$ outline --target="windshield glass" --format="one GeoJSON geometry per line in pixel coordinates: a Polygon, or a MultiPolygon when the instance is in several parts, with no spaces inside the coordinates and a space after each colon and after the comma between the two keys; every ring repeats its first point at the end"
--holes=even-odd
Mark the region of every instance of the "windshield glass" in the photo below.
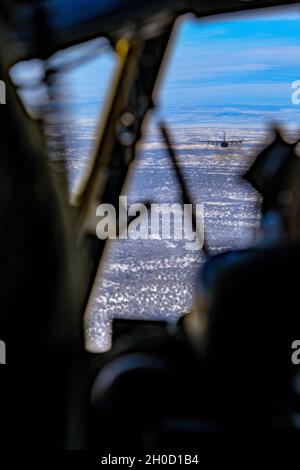
{"type": "MultiPolygon", "coordinates": [[[[202,250],[189,245],[184,229],[189,223],[181,212],[182,202],[177,178],[158,125],[163,120],[168,123],[170,134],[193,203],[196,205],[200,238],[203,236],[210,255],[234,248],[242,248],[254,243],[259,222],[260,202],[258,194],[241,178],[259,151],[272,136],[269,131],[276,123],[283,128],[286,138],[292,141],[297,138],[297,131],[300,114],[300,53],[299,13],[296,7],[275,8],[248,13],[247,15],[225,15],[200,21],[187,14],[178,24],[174,40],[162,76],[157,105],[149,118],[147,128],[140,143],[136,160],[122,194],[122,204],[134,213],[137,207],[147,202],[144,213],[136,223],[133,232],[126,237],[110,242],[85,318],[86,341],[88,349],[98,351],[108,348],[110,343],[110,320],[114,318],[166,319],[172,322],[191,309],[193,303],[195,280],[205,257],[202,250]]],[[[65,69],[47,132],[54,143],[57,135],[55,118],[63,108],[67,113],[63,126],[70,187],[73,188],[90,159],[90,152],[94,148],[99,124],[99,111],[104,110],[118,59],[106,41],[100,39],[58,54],[54,62],[58,65],[67,61],[73,66],[65,69]]],[[[31,112],[47,102],[42,85],[34,91],[23,85],[21,95],[31,112]]],[[[41,75],[40,63],[31,64],[26,70],[16,66],[12,73],[16,83],[38,80],[41,75]]]]}

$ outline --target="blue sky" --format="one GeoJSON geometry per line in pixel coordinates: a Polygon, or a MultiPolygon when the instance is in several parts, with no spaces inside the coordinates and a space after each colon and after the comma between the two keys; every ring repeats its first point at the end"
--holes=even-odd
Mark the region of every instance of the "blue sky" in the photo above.
{"type": "Polygon", "coordinates": [[[179,28],[176,47],[174,47],[161,96],[161,103],[165,106],[201,106],[248,105],[291,107],[291,82],[300,78],[300,16],[297,10],[294,8],[289,10],[279,10],[272,13],[260,12],[243,17],[239,16],[235,19],[223,17],[216,21],[185,20],[179,28]]]}
{"type": "MultiPolygon", "coordinates": [[[[244,126],[253,123],[258,126],[270,114],[269,119],[281,120],[293,123],[300,122],[300,105],[293,105],[291,101],[291,81],[300,80],[300,6],[257,11],[243,16],[239,15],[213,17],[208,20],[197,20],[187,14],[178,26],[177,36],[169,57],[159,95],[160,111],[174,123],[188,125],[198,125],[227,124],[244,126]]],[[[79,117],[95,119],[104,105],[113,76],[117,60],[115,54],[102,48],[103,40],[99,39],[99,53],[92,59],[64,74],[62,92],[58,99],[69,107],[74,118],[79,117]]],[[[61,58],[86,54],[86,48],[92,44],[58,54],[61,58]]],[[[39,63],[29,65],[26,72],[29,77],[38,74],[39,63]]],[[[32,92],[28,92],[28,98],[41,99],[41,90],[36,89],[32,92]]]]}

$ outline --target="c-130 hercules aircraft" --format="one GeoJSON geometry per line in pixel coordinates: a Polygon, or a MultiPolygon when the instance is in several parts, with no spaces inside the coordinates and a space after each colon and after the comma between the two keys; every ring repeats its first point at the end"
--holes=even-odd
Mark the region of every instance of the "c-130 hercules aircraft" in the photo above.
{"type": "MultiPolygon", "coordinates": [[[[0,106],[1,164],[1,226],[6,228],[1,234],[1,298],[0,333],[7,346],[7,371],[10,376],[8,418],[5,428],[6,438],[13,438],[19,447],[35,447],[53,449],[124,448],[150,449],[154,442],[172,447],[188,445],[198,442],[202,435],[231,430],[254,431],[259,427],[270,430],[275,421],[275,428],[291,429],[288,412],[297,402],[294,395],[286,401],[278,400],[276,385],[286,396],[291,374],[277,384],[287,363],[281,357],[277,369],[259,368],[259,357],[254,350],[252,357],[258,374],[249,386],[240,369],[230,368],[227,384],[234,383],[233,389],[223,381],[217,396],[214,356],[210,356],[202,369],[202,382],[215,384],[205,389],[200,403],[209,403],[206,409],[198,405],[198,396],[192,380],[199,364],[180,336],[170,337],[166,328],[159,324],[132,322],[134,341],[126,339],[131,326],[119,323],[122,333],[116,349],[95,357],[84,350],[83,319],[107,241],[96,237],[93,221],[96,207],[102,202],[116,206],[131,164],[135,158],[137,145],[145,131],[144,126],[148,111],[156,106],[156,98],[168,49],[173,40],[176,20],[186,13],[192,13],[198,18],[294,3],[274,0],[251,1],[233,0],[213,2],[176,0],[111,0],[107,1],[81,0],[66,1],[60,0],[3,0],[0,7],[0,78],[6,83],[7,95],[6,104],[0,106]],[[60,70],[48,69],[49,59],[55,52],[97,37],[107,37],[120,60],[93,157],[86,175],[76,193],[69,195],[66,183],[66,166],[63,158],[49,163],[40,121],[33,121],[25,111],[9,75],[10,68],[19,61],[37,58],[44,61],[45,71],[43,79],[50,89],[53,76],[60,70]],[[189,386],[189,398],[179,403],[178,399],[165,400],[171,390],[179,390],[178,381],[189,386]],[[104,386],[102,371],[107,371],[109,387],[104,386]],[[265,396],[273,391],[267,410],[265,396]],[[151,388],[141,387],[149,381],[150,372],[151,388]],[[132,136],[130,140],[123,138],[129,131],[132,136]],[[153,429],[152,439],[145,439],[153,429]],[[117,401],[121,389],[123,400],[117,401]],[[16,228],[22,226],[22,237],[16,228]],[[121,118],[130,113],[130,120],[121,118]],[[278,411],[278,403],[284,404],[278,411]]],[[[278,255],[283,266],[287,258],[295,262],[299,258],[297,249],[289,246],[286,254],[281,247],[274,255],[267,252],[269,275],[274,271],[272,264],[278,255]]],[[[215,344],[228,354],[228,364],[234,364],[239,352],[219,334],[215,344]]],[[[191,201],[180,171],[177,167],[183,202],[191,201]]],[[[240,277],[247,277],[250,286],[255,284],[255,270],[245,269],[240,277]]],[[[164,125],[165,139],[175,166],[176,159],[164,125]]],[[[249,327],[242,324],[240,315],[238,325],[246,338],[249,327]]],[[[281,289],[289,305],[289,294],[283,279],[281,289]]],[[[226,140],[225,135],[220,147],[240,142],[226,140]]],[[[252,296],[262,299],[263,293],[257,288],[252,296]]],[[[263,348],[263,338],[259,336],[256,346],[263,348]]],[[[256,315],[267,305],[261,300],[256,315]]],[[[258,255],[257,266],[262,270],[264,265],[258,255]]],[[[260,316],[261,330],[268,321],[260,316]]],[[[230,331],[225,320],[224,332],[230,331]]],[[[281,322],[283,335],[286,325],[281,322]]]]}
{"type": "Polygon", "coordinates": [[[197,140],[197,143],[205,143],[209,145],[211,145],[223,148],[227,148],[230,146],[235,146],[240,144],[244,141],[240,140],[238,140],[226,139],[226,133],[224,130],[223,135],[223,139],[221,140],[197,140]]]}

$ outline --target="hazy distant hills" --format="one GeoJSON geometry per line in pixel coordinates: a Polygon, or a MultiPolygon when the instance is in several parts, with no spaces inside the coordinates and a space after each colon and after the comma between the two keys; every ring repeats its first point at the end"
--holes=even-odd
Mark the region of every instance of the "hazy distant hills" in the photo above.
{"type": "Polygon", "coordinates": [[[183,107],[161,108],[157,113],[166,119],[173,125],[206,127],[237,128],[266,128],[270,126],[273,121],[291,127],[300,127],[300,106],[292,106],[283,108],[276,106],[260,106],[255,105],[251,106],[231,106],[209,107],[183,107]]]}

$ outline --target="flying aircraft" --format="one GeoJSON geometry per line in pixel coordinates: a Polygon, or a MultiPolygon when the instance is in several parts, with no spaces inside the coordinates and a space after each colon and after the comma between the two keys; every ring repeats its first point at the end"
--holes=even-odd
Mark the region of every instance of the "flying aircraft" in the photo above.
{"type": "Polygon", "coordinates": [[[198,142],[223,148],[227,148],[230,146],[234,146],[239,145],[244,141],[240,140],[227,140],[226,137],[226,133],[224,130],[223,135],[223,139],[221,140],[204,140],[198,141],[198,142]]]}

